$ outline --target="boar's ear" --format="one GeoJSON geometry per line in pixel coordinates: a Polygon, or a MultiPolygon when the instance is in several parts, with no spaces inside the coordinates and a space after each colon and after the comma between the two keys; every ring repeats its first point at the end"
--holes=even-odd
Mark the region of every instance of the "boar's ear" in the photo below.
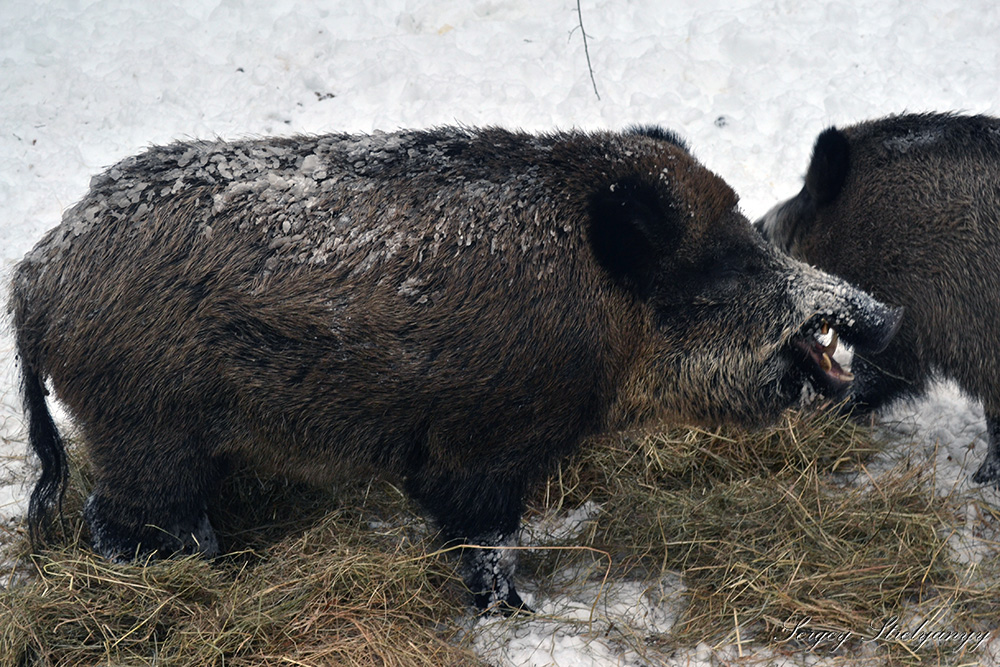
{"type": "Polygon", "coordinates": [[[831,127],[821,133],[816,140],[811,161],[805,179],[805,188],[814,201],[817,207],[825,206],[834,200],[841,192],[849,170],[850,149],[848,139],[835,127],[831,127]]]}
{"type": "Polygon", "coordinates": [[[626,129],[626,134],[629,134],[648,137],[674,145],[687,151],[690,150],[685,141],[676,133],[657,125],[632,125],[626,129]]]}
{"type": "Polygon", "coordinates": [[[598,263],[618,282],[642,298],[648,296],[657,272],[660,260],[677,242],[680,236],[675,217],[670,210],[665,210],[654,187],[637,181],[619,181],[592,195],[590,202],[589,241],[598,263]]]}

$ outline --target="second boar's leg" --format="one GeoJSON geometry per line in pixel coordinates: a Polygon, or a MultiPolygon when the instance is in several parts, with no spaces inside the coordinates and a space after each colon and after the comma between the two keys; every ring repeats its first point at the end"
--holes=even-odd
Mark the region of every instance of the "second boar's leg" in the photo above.
{"type": "Polygon", "coordinates": [[[972,478],[976,484],[992,484],[1000,490],[1000,416],[987,414],[988,444],[986,458],[972,478]]]}
{"type": "Polygon", "coordinates": [[[929,372],[926,361],[916,354],[916,347],[908,331],[901,329],[882,352],[868,356],[856,352],[850,368],[855,376],[853,391],[847,406],[855,416],[863,417],[898,399],[912,397],[924,390],[929,372]]]}
{"type": "Polygon", "coordinates": [[[408,491],[438,523],[443,537],[450,543],[474,544],[483,547],[464,549],[462,556],[462,575],[479,611],[498,612],[507,615],[530,610],[521,599],[514,587],[514,572],[517,560],[515,547],[523,506],[524,486],[522,482],[496,475],[436,471],[431,475],[425,470],[407,479],[408,491]]]}

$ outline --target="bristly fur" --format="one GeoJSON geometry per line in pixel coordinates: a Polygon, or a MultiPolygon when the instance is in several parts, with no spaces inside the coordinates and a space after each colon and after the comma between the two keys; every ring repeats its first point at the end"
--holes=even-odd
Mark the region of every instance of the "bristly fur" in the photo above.
{"type": "Polygon", "coordinates": [[[670,143],[686,151],[690,151],[688,144],[680,135],[673,131],[663,128],[662,126],[649,124],[640,124],[631,126],[626,129],[627,133],[636,135],[645,136],[670,143]]]}
{"type": "MultiPolygon", "coordinates": [[[[327,483],[345,464],[394,475],[437,522],[445,539],[504,549],[516,536],[526,493],[586,436],[605,429],[617,413],[707,423],[765,423],[798,398],[806,378],[821,374],[800,350],[807,325],[822,316],[859,344],[885,337],[889,313],[866,295],[777,253],[752,232],[730,187],[694,160],[674,135],[658,128],[627,132],[527,134],[492,128],[440,128],[423,131],[171,144],[128,158],[92,180],[90,191],[15,269],[11,305],[26,379],[25,405],[44,468],[31,516],[37,524],[66,475],[62,449],[39,391],[46,377],[79,426],[96,485],[84,509],[95,550],[117,561],[178,552],[213,554],[219,549],[206,512],[231,461],[316,483],[327,483]]],[[[479,604],[508,611],[522,604],[511,581],[514,558],[468,554],[467,580],[479,604]]]]}

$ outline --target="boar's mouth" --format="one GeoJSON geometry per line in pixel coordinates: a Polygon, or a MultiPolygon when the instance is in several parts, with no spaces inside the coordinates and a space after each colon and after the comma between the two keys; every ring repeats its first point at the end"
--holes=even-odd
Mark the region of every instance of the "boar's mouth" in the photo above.
{"type": "Polygon", "coordinates": [[[841,336],[857,351],[869,354],[883,352],[899,329],[903,315],[903,310],[868,300],[862,302],[850,312],[822,314],[814,315],[789,342],[790,353],[793,359],[811,380],[817,390],[829,398],[838,400],[845,395],[855,377],[850,370],[842,367],[833,357],[841,336]],[[819,339],[830,334],[828,343],[819,339]]]}
{"type": "Polygon", "coordinates": [[[854,375],[849,370],[842,367],[834,358],[839,340],[839,334],[828,322],[825,318],[820,317],[815,319],[804,327],[798,336],[792,340],[793,353],[818,390],[827,397],[839,399],[846,393],[854,379],[854,375]],[[825,336],[830,333],[830,342],[824,343],[817,337],[820,335],[825,336]]]}

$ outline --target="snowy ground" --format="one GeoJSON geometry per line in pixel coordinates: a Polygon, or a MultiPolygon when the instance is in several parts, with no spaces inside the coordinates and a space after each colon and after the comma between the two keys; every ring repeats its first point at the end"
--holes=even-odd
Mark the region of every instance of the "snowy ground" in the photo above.
{"type": "MultiPolygon", "coordinates": [[[[582,0],[582,9],[599,100],[591,84],[575,2],[568,0],[385,0],[379,3],[272,0],[163,0],[154,4],[120,0],[0,2],[0,278],[87,188],[91,174],[146,146],[178,139],[425,127],[445,123],[492,124],[535,130],[558,128],[619,128],[637,122],[665,124],[687,137],[697,157],[734,185],[751,220],[799,188],[814,136],[825,127],[902,111],[953,110],[999,114],[1000,6],[992,0],[809,2],[801,0],[582,0]]],[[[985,453],[983,413],[945,385],[923,403],[896,411],[892,418],[936,454],[942,482],[1000,503],[995,492],[970,490],[967,479],[985,453]]],[[[503,665],[634,664],[609,643],[585,638],[565,624],[553,627],[541,620],[493,635],[484,627],[479,647],[503,665]]],[[[679,582],[664,581],[660,591],[629,590],[628,584],[615,584],[613,612],[639,627],[669,629],[679,582]]],[[[6,465],[17,474],[23,439],[9,329],[0,326],[0,445],[15,458],[6,465]]],[[[737,655],[736,649],[701,647],[677,658],[679,664],[705,664],[737,655]]],[[[16,482],[0,491],[0,513],[20,512],[25,492],[16,482]]],[[[595,591],[582,590],[578,598],[561,602],[588,616],[595,591]]],[[[996,641],[977,655],[998,665],[996,641]]],[[[12,475],[0,466],[0,483],[12,475]]]]}

